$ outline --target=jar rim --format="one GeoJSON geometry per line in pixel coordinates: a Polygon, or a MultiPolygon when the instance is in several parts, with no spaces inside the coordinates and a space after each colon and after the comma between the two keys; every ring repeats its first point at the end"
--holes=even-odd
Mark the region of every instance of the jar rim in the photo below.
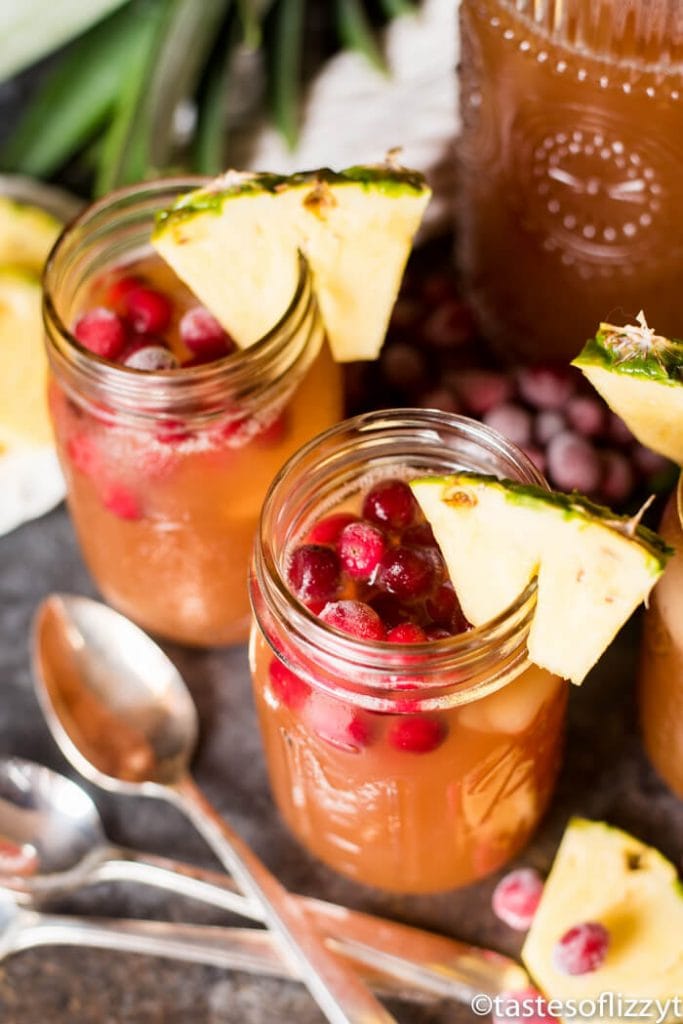
{"type": "MultiPolygon", "coordinates": [[[[518,478],[545,488],[547,482],[525,453],[495,431],[481,423],[462,416],[433,410],[399,408],[366,413],[341,422],[305,445],[283,466],[272,482],[264,502],[256,541],[250,587],[256,620],[286,621],[288,635],[305,648],[312,659],[320,658],[329,663],[342,662],[363,675],[363,688],[377,692],[390,690],[403,681],[420,675],[420,698],[452,688],[449,671],[480,668],[483,657],[501,647],[508,649],[523,647],[522,662],[517,656],[516,665],[527,667],[526,638],[536,606],[537,583],[534,577],[508,608],[487,623],[442,640],[400,646],[384,641],[370,641],[349,636],[323,622],[293,595],[286,581],[282,563],[283,552],[274,553],[273,543],[283,491],[292,475],[304,469],[309,459],[325,445],[355,432],[359,436],[387,428],[399,421],[428,429],[452,431],[467,439],[489,444],[494,451],[499,450],[519,467],[518,478]]],[[[483,695],[482,681],[471,677],[458,680],[456,689],[462,702],[483,695]]],[[[398,452],[398,457],[410,461],[405,452],[398,452]]],[[[498,687],[494,678],[487,692],[498,687]]]]}
{"type": "MultiPolygon", "coordinates": [[[[90,205],[63,229],[48,256],[43,275],[43,311],[48,337],[48,353],[58,372],[75,374],[82,383],[106,391],[119,408],[134,417],[143,409],[168,415],[169,404],[178,405],[186,402],[191,391],[193,398],[203,397],[208,419],[211,415],[211,399],[216,402],[218,412],[223,413],[227,389],[239,396],[253,392],[255,397],[278,390],[289,370],[296,366],[301,356],[307,353],[306,366],[316,352],[307,352],[309,335],[301,329],[307,319],[318,315],[309,266],[303,254],[297,253],[297,281],[293,295],[277,322],[260,338],[251,345],[206,364],[190,367],[150,371],[119,365],[92,353],[81,344],[66,324],[54,295],[58,286],[57,271],[63,261],[78,255],[78,232],[82,232],[87,243],[88,229],[95,230],[99,219],[117,210],[117,204],[152,202],[155,196],[188,191],[207,182],[209,178],[194,176],[161,179],[119,189],[90,205]],[[68,252],[71,244],[76,252],[68,252]]],[[[151,207],[142,214],[152,214],[151,207]]]]}

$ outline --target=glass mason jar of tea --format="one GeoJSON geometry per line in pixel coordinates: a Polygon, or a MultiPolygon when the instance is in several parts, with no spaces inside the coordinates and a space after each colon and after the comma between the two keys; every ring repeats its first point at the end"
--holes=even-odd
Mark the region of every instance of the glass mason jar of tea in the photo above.
{"type": "MultiPolygon", "coordinates": [[[[199,304],[151,248],[149,241],[156,214],[202,182],[196,179],[159,181],[129,188],[95,203],[62,233],[46,268],[45,320],[51,377],[49,399],[59,456],[67,482],[68,504],[85,560],[105,599],[144,628],[173,640],[194,645],[225,645],[245,639],[250,618],[247,585],[249,555],[261,505],[269,483],[283,462],[307,440],[341,418],[341,373],[330,357],[307,266],[301,260],[298,287],[280,321],[253,347],[208,359],[191,358],[172,368],[148,370],[102,358],[76,340],[74,324],[87,312],[130,299],[129,284],[143,288],[149,316],[166,302],[165,340],[178,345],[180,319],[199,304]]],[[[142,345],[159,340],[143,335],[142,345]]]]}
{"type": "MultiPolygon", "coordinates": [[[[273,794],[286,823],[305,847],[333,868],[358,881],[396,892],[428,893],[462,885],[499,868],[526,843],[548,803],[560,762],[567,684],[528,663],[526,641],[537,598],[533,582],[499,618],[480,628],[465,628],[425,603],[438,628],[416,643],[393,642],[394,629],[379,641],[340,631],[295,596],[291,584],[291,566],[301,545],[311,538],[333,557],[335,528],[358,518],[377,487],[402,485],[411,476],[470,469],[543,485],[542,477],[524,454],[491,429],[462,417],[424,410],[394,410],[369,414],[346,421],[314,440],[288,462],[275,480],[264,504],[250,578],[254,618],[250,649],[252,677],[273,794]]],[[[415,559],[434,565],[440,558],[429,528],[416,507],[403,521],[402,535],[385,529],[386,544],[411,548],[415,559]]],[[[402,617],[401,607],[390,609],[392,597],[370,587],[367,599],[389,624],[392,614],[402,617]]],[[[404,592],[403,612],[416,608],[413,596],[404,592]]]]}
{"type": "Polygon", "coordinates": [[[459,260],[469,294],[484,333],[505,353],[527,359],[570,359],[601,321],[630,319],[642,309],[659,334],[678,336],[683,315],[680,269],[683,251],[683,18],[678,0],[585,3],[581,0],[463,0],[460,11],[461,38],[460,95],[462,134],[459,144],[459,260]]]}
{"type": "Polygon", "coordinates": [[[664,540],[676,551],[664,575],[654,588],[646,615],[639,681],[641,721],[646,750],[656,770],[678,796],[683,797],[683,476],[676,491],[672,494],[664,512],[660,532],[664,540]]]}

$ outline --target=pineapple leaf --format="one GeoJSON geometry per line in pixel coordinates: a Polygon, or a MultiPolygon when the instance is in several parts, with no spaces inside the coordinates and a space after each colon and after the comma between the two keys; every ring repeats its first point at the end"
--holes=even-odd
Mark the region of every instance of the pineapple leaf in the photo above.
{"type": "Polygon", "coordinates": [[[387,66],[374,34],[367,14],[361,0],[337,0],[336,6],[338,31],[342,42],[347,48],[359,51],[380,71],[387,72],[387,66]]]}
{"type": "Polygon", "coordinates": [[[300,95],[300,69],[303,44],[304,16],[305,0],[288,0],[279,5],[276,12],[274,29],[275,35],[272,74],[272,109],[276,124],[290,149],[294,149],[298,138],[300,95]]]}

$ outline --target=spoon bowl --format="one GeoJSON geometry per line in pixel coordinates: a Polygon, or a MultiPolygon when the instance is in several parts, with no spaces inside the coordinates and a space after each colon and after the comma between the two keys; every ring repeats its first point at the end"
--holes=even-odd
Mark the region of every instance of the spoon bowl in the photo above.
{"type": "Polygon", "coordinates": [[[160,647],[128,619],[104,605],[83,597],[55,593],[43,602],[36,616],[34,632],[34,657],[37,674],[43,684],[38,694],[50,727],[59,734],[59,743],[82,774],[106,789],[140,794],[141,785],[149,795],[158,795],[153,787],[172,786],[185,776],[197,741],[198,725],[196,709],[179,672],[160,647]]]}

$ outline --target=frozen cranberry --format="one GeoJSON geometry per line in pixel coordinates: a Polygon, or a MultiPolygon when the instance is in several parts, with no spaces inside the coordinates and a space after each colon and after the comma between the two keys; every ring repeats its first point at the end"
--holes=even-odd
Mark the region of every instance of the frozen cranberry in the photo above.
{"type": "Polygon", "coordinates": [[[186,311],[180,319],[179,330],[181,339],[188,349],[196,354],[203,354],[210,353],[213,359],[217,359],[227,355],[234,351],[236,347],[234,341],[214,316],[204,306],[197,306],[186,311]]]}
{"type": "Polygon", "coordinates": [[[518,445],[524,445],[530,443],[532,430],[532,418],[530,413],[519,405],[510,402],[499,405],[488,411],[483,418],[484,423],[518,445]]]}
{"type": "Polygon", "coordinates": [[[562,413],[557,410],[542,410],[536,414],[534,425],[534,432],[535,438],[540,444],[545,445],[557,434],[565,430],[567,425],[566,420],[562,413]]]}
{"type": "Polygon", "coordinates": [[[366,603],[354,600],[342,600],[326,604],[319,616],[322,621],[335,628],[356,638],[370,640],[384,640],[385,630],[378,613],[366,603]]]}
{"type": "Polygon", "coordinates": [[[179,363],[175,356],[163,343],[153,338],[153,340],[141,340],[130,345],[123,353],[120,360],[125,367],[151,372],[178,368],[179,363]]]}
{"type": "Polygon", "coordinates": [[[584,395],[575,395],[569,399],[565,407],[566,415],[570,425],[579,433],[587,437],[592,437],[600,434],[605,424],[605,408],[597,398],[584,395]]]}
{"type": "Polygon", "coordinates": [[[121,308],[126,296],[132,291],[136,290],[144,285],[144,283],[141,278],[131,275],[126,275],[114,281],[107,290],[107,301],[117,308],[121,308]]]}
{"type": "Polygon", "coordinates": [[[427,637],[423,629],[417,624],[410,622],[405,622],[394,627],[386,634],[386,640],[393,643],[404,644],[423,643],[427,641],[427,637]]]}
{"type": "Polygon", "coordinates": [[[314,605],[320,610],[324,604],[336,597],[340,584],[340,567],[338,557],[330,548],[313,544],[305,544],[297,548],[292,554],[288,570],[288,581],[295,595],[307,605],[314,605]]]}
{"type": "Polygon", "coordinates": [[[311,543],[336,545],[343,530],[349,525],[358,521],[356,516],[348,513],[336,513],[325,517],[317,522],[310,531],[308,535],[308,539],[311,543]]]}
{"type": "Polygon", "coordinates": [[[425,601],[425,609],[433,624],[439,627],[461,631],[468,627],[454,589],[451,583],[447,581],[436,588],[425,601]]]}
{"type": "Polygon", "coordinates": [[[542,366],[523,367],[518,371],[517,382],[521,396],[531,405],[541,409],[562,409],[576,389],[576,375],[564,367],[542,366]]]}
{"type": "Polygon", "coordinates": [[[440,746],[446,737],[446,729],[440,719],[421,716],[401,718],[390,727],[388,734],[388,741],[395,748],[402,751],[420,754],[432,752],[440,746]]]}
{"type": "Polygon", "coordinates": [[[102,498],[104,506],[118,518],[132,521],[140,519],[142,514],[138,497],[122,484],[113,484],[106,488],[102,498]]]}
{"type": "Polygon", "coordinates": [[[557,435],[549,443],[546,451],[548,472],[552,482],[561,490],[568,491],[576,490],[582,493],[594,492],[600,483],[601,469],[599,457],[595,449],[588,440],[569,430],[557,435]]]}
{"type": "Polygon", "coordinates": [[[463,402],[470,412],[477,416],[481,416],[493,408],[506,402],[510,399],[513,389],[511,380],[504,374],[492,371],[472,369],[463,371],[455,378],[458,392],[463,402]]]}
{"type": "Polygon", "coordinates": [[[176,418],[167,418],[161,422],[155,431],[155,437],[161,444],[176,444],[186,440],[192,436],[192,432],[188,429],[188,425],[186,421],[176,418]]]}
{"type": "Polygon", "coordinates": [[[499,995],[494,1002],[491,1018],[493,1024],[510,1024],[510,1022],[523,1020],[527,1024],[557,1024],[558,1017],[550,1015],[546,1000],[539,991],[531,986],[524,989],[504,992],[499,995]]]}
{"type": "Polygon", "coordinates": [[[318,736],[336,748],[349,752],[357,752],[372,743],[373,731],[369,715],[341,701],[315,694],[308,703],[305,715],[307,724],[313,729],[318,736]]]}
{"type": "Polygon", "coordinates": [[[601,452],[601,456],[603,471],[600,487],[601,496],[606,502],[617,504],[626,500],[632,492],[635,483],[633,469],[627,457],[621,452],[609,449],[601,452]]]}
{"type": "Polygon", "coordinates": [[[277,658],[272,658],[269,667],[269,675],[272,691],[281,703],[293,710],[299,710],[310,696],[311,689],[307,683],[301,679],[277,658]]]}
{"type": "Polygon", "coordinates": [[[355,522],[345,526],[340,535],[338,548],[340,560],[343,568],[352,579],[363,581],[370,580],[377,568],[386,550],[386,543],[384,535],[377,527],[365,522],[355,522]]]}
{"type": "Polygon", "coordinates": [[[430,589],[433,579],[433,570],[429,561],[417,550],[404,547],[397,547],[386,552],[380,563],[377,579],[378,585],[391,594],[403,599],[415,599],[421,597],[430,589]]]}
{"type": "Polygon", "coordinates": [[[537,871],[531,868],[520,868],[507,873],[495,887],[492,898],[492,909],[497,917],[515,930],[527,930],[530,926],[543,894],[543,882],[537,871]]]}
{"type": "Polygon", "coordinates": [[[74,329],[74,334],[77,340],[87,349],[102,358],[113,361],[119,356],[123,349],[127,339],[125,327],[120,318],[112,311],[101,307],[96,307],[83,315],[77,320],[74,329]]]}
{"type": "Polygon", "coordinates": [[[375,523],[386,526],[392,529],[403,529],[412,524],[417,510],[417,504],[409,487],[404,481],[391,478],[382,481],[370,489],[364,498],[362,513],[363,517],[375,523]]]}
{"type": "Polygon", "coordinates": [[[142,285],[128,291],[122,298],[122,304],[126,318],[130,323],[135,331],[143,334],[163,332],[169,325],[171,314],[171,305],[168,299],[155,289],[142,285]]]}
{"type": "Polygon", "coordinates": [[[553,948],[552,957],[555,968],[563,974],[574,975],[581,975],[595,971],[603,964],[609,947],[609,932],[600,922],[586,922],[575,926],[566,931],[553,948]]]}

